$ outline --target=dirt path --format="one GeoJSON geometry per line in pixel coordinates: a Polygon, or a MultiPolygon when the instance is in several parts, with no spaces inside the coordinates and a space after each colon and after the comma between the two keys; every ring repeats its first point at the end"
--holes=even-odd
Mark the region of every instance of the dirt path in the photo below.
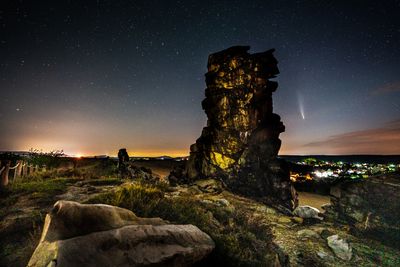
{"type": "Polygon", "coordinates": [[[178,165],[182,164],[182,162],[170,160],[151,160],[147,161],[135,161],[133,164],[138,167],[145,167],[151,169],[154,174],[158,175],[162,178],[163,178],[167,177],[173,168],[178,165]]]}
{"type": "Polygon", "coordinates": [[[298,192],[299,196],[299,205],[308,205],[316,208],[322,211],[321,206],[325,204],[330,203],[330,197],[313,193],[305,192],[298,192]]]}

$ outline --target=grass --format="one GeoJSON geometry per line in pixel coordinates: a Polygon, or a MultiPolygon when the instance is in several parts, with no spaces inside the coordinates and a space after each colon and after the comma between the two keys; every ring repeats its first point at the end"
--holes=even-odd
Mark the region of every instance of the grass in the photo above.
{"type": "Polygon", "coordinates": [[[55,179],[51,179],[39,181],[29,181],[18,183],[16,183],[12,184],[10,190],[14,193],[45,193],[49,195],[54,195],[61,192],[65,190],[68,184],[74,181],[74,179],[68,178],[57,178],[55,179]]]}
{"type": "Polygon", "coordinates": [[[68,186],[79,181],[85,181],[85,183],[93,186],[118,185],[123,182],[119,179],[115,178],[115,164],[111,161],[106,161],[93,161],[81,162],[77,168],[64,168],[48,170],[44,172],[37,172],[27,177],[19,178],[15,181],[11,181],[7,188],[0,189],[0,218],[4,223],[0,225],[0,266],[26,266],[27,262],[32,254],[39,240],[46,211],[48,210],[55,201],[55,196],[62,194],[66,191],[68,186]]]}
{"type": "Polygon", "coordinates": [[[37,245],[41,235],[43,222],[44,220],[45,214],[41,212],[37,211],[33,211],[30,215],[22,220],[19,220],[18,225],[16,232],[12,232],[5,236],[5,239],[0,240],[0,247],[3,247],[0,250],[0,266],[26,266],[27,262],[32,254],[34,250],[37,245]]]}
{"type": "Polygon", "coordinates": [[[88,203],[100,203],[118,206],[129,209],[139,216],[144,217],[158,217],[177,224],[192,224],[197,226],[212,237],[216,244],[215,250],[204,265],[215,264],[221,264],[224,266],[270,266],[274,259],[274,254],[270,253],[272,251],[271,242],[271,234],[269,228],[260,221],[250,219],[244,211],[238,208],[234,209],[226,207],[220,207],[213,204],[204,203],[199,200],[189,196],[166,197],[165,191],[165,187],[138,182],[123,186],[115,191],[96,196],[89,200],[88,203]]]}
{"type": "Polygon", "coordinates": [[[38,204],[46,204],[52,202],[55,195],[60,194],[65,191],[69,183],[77,180],[69,178],[56,178],[58,179],[38,180],[31,181],[27,180],[21,180],[17,182],[10,184],[8,188],[4,189],[0,192],[0,219],[7,215],[15,204],[21,196],[28,195],[31,200],[38,204]]]}
{"type": "Polygon", "coordinates": [[[124,181],[119,178],[115,178],[111,177],[109,178],[104,178],[88,180],[86,183],[87,184],[94,186],[100,186],[115,185],[119,185],[123,183],[124,181]]]}
{"type": "Polygon", "coordinates": [[[70,183],[76,181],[76,179],[68,178],[58,178],[54,179],[39,179],[33,180],[24,179],[10,184],[9,187],[1,192],[0,203],[0,217],[5,223],[0,230],[2,237],[0,241],[0,266],[25,266],[39,240],[45,215],[45,209],[49,207],[54,201],[55,196],[64,192],[70,183]],[[10,218],[13,218],[13,222],[10,226],[10,218]],[[10,216],[7,220],[5,216],[10,216]]]}
{"type": "MultiPolygon", "coordinates": [[[[400,258],[391,251],[387,251],[387,248],[384,246],[378,246],[378,250],[374,246],[375,250],[370,248],[372,247],[366,244],[358,243],[355,248],[358,253],[366,255],[379,266],[400,266],[400,258]]],[[[371,242],[374,243],[376,242],[371,242]]]]}

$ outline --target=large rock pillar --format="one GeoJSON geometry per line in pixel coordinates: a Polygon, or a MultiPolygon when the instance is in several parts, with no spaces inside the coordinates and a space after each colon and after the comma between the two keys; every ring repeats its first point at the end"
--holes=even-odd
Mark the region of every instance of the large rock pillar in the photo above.
{"type": "Polygon", "coordinates": [[[189,180],[214,177],[223,180],[229,188],[236,192],[251,196],[261,197],[268,201],[277,202],[288,208],[292,208],[296,203],[295,193],[290,181],[289,172],[285,166],[285,162],[277,158],[281,143],[278,135],[286,129],[278,115],[273,113],[272,93],[278,88],[278,82],[269,80],[278,74],[277,61],[273,55],[273,49],[262,53],[248,54],[249,46],[236,46],[210,55],[208,61],[208,71],[205,76],[207,87],[205,91],[206,98],[202,101],[202,106],[208,116],[207,126],[203,128],[202,134],[190,148],[190,156],[186,168],[186,175],[189,180]]]}

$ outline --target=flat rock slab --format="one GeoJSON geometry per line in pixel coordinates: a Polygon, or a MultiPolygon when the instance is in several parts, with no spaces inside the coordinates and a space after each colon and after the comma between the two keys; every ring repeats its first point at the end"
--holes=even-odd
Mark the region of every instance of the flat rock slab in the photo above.
{"type": "Polygon", "coordinates": [[[214,243],[208,235],[199,230],[196,226],[190,225],[131,225],[106,231],[96,232],[86,235],[52,242],[42,241],[35,251],[28,265],[33,267],[46,266],[51,265],[59,267],[88,266],[94,266],[98,267],[105,266],[189,266],[209,254],[214,249],[214,243]]]}
{"type": "Polygon", "coordinates": [[[28,267],[64,266],[68,267],[81,266],[94,266],[98,267],[107,266],[189,266],[205,257],[214,249],[215,245],[211,238],[194,225],[173,225],[158,218],[139,218],[131,211],[113,206],[97,204],[81,204],[69,201],[58,201],[50,214],[47,214],[41,239],[29,262],[28,267]]]}

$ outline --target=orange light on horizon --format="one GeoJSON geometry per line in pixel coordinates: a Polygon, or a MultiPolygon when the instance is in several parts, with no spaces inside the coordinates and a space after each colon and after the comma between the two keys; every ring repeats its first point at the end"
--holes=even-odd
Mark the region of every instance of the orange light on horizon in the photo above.
{"type": "Polygon", "coordinates": [[[128,151],[129,156],[138,157],[158,157],[162,156],[181,157],[185,157],[189,155],[189,152],[185,150],[170,150],[162,151],[150,150],[147,150],[143,151],[128,151]]]}
{"type": "MultiPolygon", "coordinates": [[[[165,151],[159,150],[129,150],[128,148],[128,153],[130,157],[159,157],[163,156],[178,157],[184,157],[189,156],[189,151],[185,150],[163,150],[165,151]]],[[[112,153],[107,153],[105,150],[103,153],[99,152],[91,152],[77,153],[69,151],[65,153],[68,155],[72,155],[77,158],[88,157],[98,156],[102,156],[117,157],[117,155],[118,149],[116,152],[112,153]]]]}

